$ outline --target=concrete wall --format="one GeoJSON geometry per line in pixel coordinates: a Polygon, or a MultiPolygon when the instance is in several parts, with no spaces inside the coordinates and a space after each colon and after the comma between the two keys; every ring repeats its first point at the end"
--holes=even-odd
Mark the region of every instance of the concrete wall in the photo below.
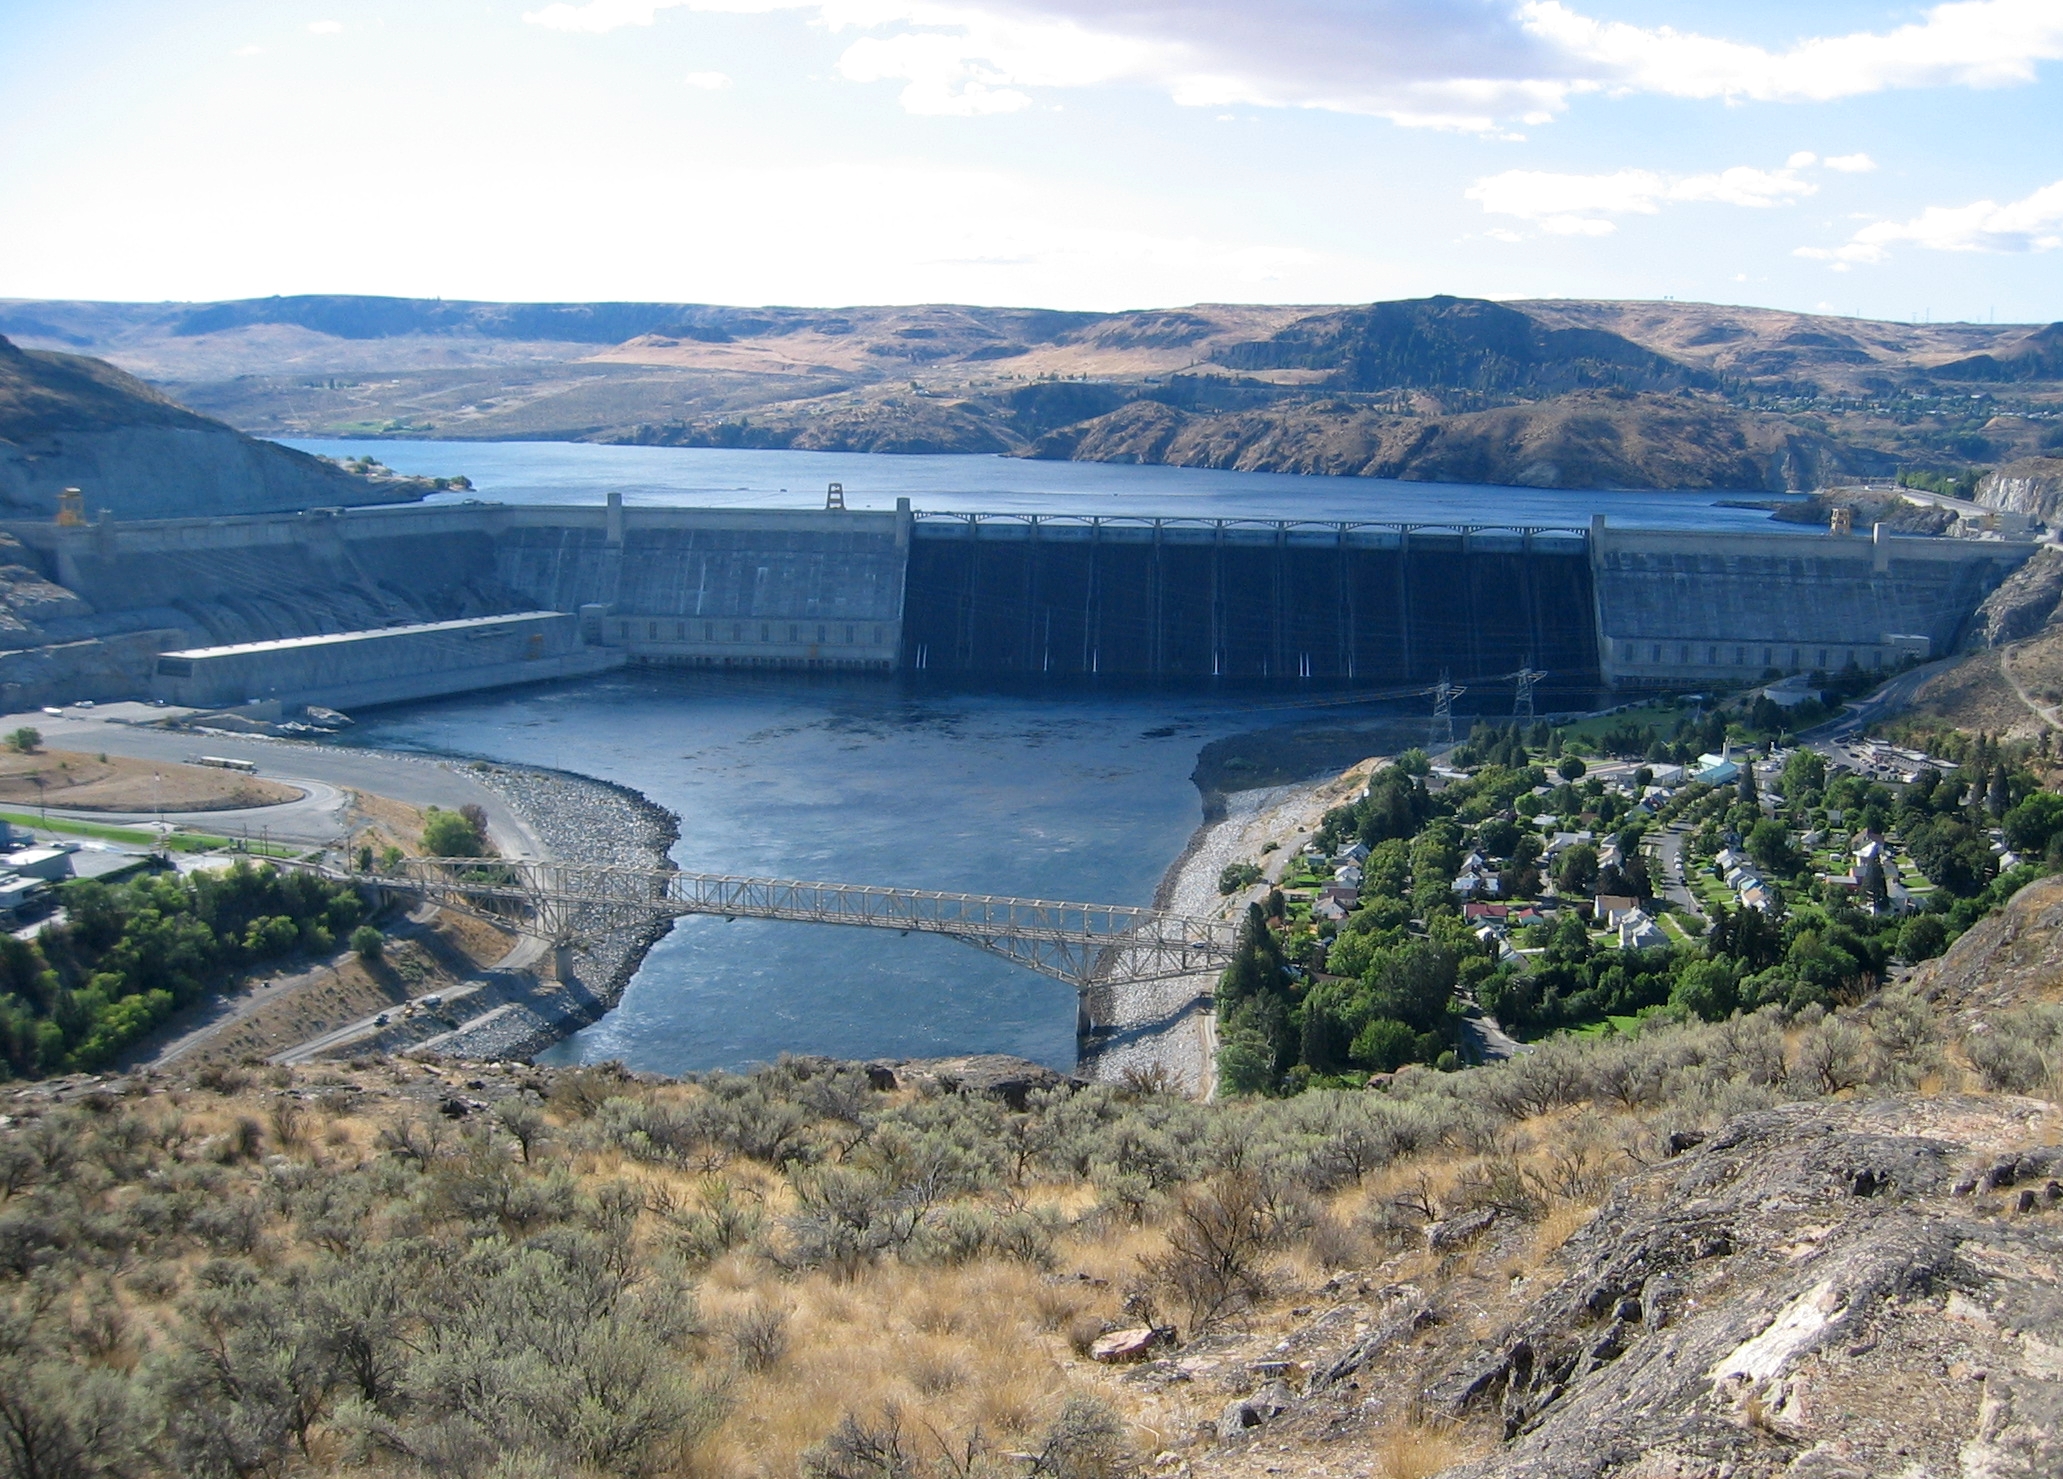
{"type": "Polygon", "coordinates": [[[496,578],[541,606],[580,612],[588,639],[638,661],[710,666],[889,670],[900,645],[910,514],[636,508],[613,503],[605,509],[516,509],[496,540],[496,578]]]}
{"type": "Polygon", "coordinates": [[[1693,534],[1594,528],[1592,540],[1602,674],[1613,687],[1634,688],[1753,682],[1771,667],[1783,672],[1897,667],[1909,657],[1939,656],[1953,650],[1968,618],[1985,596],[2032,553],[2033,546],[2000,541],[1793,534],[1693,534]]]}
{"type": "Polygon", "coordinates": [[[527,613],[163,653],[158,657],[152,684],[154,696],[179,705],[206,708],[228,707],[252,700],[276,700],[287,706],[317,704],[346,709],[595,672],[621,661],[620,655],[596,651],[581,642],[576,618],[561,612],[527,613]]]}
{"type": "Polygon", "coordinates": [[[94,608],[49,638],[180,632],[160,645],[206,647],[540,610],[576,615],[583,641],[628,661],[784,668],[913,669],[974,675],[1070,673],[1388,684],[1495,675],[1529,662],[1565,681],[1659,688],[1755,681],[1763,672],[1882,666],[1951,651],[1971,613],[2032,548],[2003,541],[1672,532],[1507,530],[1187,520],[947,518],[871,512],[519,506],[472,503],[95,525],[8,524],[44,570],[94,608]]]}

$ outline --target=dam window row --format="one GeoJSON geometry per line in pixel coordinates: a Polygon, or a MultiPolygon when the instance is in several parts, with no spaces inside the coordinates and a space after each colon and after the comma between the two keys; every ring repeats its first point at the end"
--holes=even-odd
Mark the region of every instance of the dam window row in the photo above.
{"type": "Polygon", "coordinates": [[[1630,640],[1619,643],[1620,661],[1632,665],[1688,667],[1830,671],[1850,667],[1880,668],[1917,647],[1924,657],[1924,646],[1918,640],[1896,646],[1811,647],[1718,643],[1646,643],[1630,640]]]}
{"type": "MultiPolygon", "coordinates": [[[[817,645],[883,646],[883,627],[872,626],[863,640],[861,627],[851,624],[777,622],[707,621],[696,622],[651,620],[643,622],[643,638],[650,641],[755,642],[764,644],[784,640],[776,634],[785,628],[785,641],[791,645],[810,641],[817,645]],[[814,638],[806,634],[813,625],[814,638]]],[[[619,619],[616,633],[621,640],[634,640],[639,622],[619,619]]]]}

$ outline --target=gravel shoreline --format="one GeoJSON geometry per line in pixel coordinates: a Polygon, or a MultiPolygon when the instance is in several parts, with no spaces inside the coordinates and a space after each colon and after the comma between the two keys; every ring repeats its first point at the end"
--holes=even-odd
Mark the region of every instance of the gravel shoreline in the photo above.
{"type": "MultiPolygon", "coordinates": [[[[1204,918],[1237,919],[1278,880],[1308,833],[1317,829],[1326,811],[1358,796],[1379,760],[1370,758],[1336,775],[1299,783],[1213,795],[1211,809],[1163,877],[1154,898],[1155,908],[1204,918]],[[1263,882],[1227,897],[1218,892],[1219,873],[1229,862],[1252,861],[1263,867],[1263,882]]],[[[1097,1029],[1081,1037],[1077,1073],[1093,1081],[1118,1082],[1143,1076],[1159,1077],[1201,1099],[1215,1092],[1215,972],[1129,986],[1092,988],[1086,1002],[1097,1029]]]]}
{"type": "MultiPolygon", "coordinates": [[[[670,918],[610,929],[576,915],[574,924],[593,927],[573,953],[573,981],[561,982],[524,977],[502,983],[491,1010],[420,1045],[422,1050],[459,1058],[480,1059],[529,1058],[597,1020],[616,1005],[650,949],[673,927],[670,918]]],[[[670,849],[679,837],[678,818],[631,788],[568,772],[476,762],[465,765],[466,773],[519,814],[553,859],[571,862],[653,868],[670,866],[670,849]]]]}

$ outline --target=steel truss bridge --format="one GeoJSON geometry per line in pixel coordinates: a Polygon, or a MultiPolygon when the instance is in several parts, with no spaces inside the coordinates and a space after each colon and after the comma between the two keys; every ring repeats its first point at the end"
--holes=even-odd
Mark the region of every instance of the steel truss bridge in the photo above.
{"type": "Polygon", "coordinates": [[[1135,983],[1215,972],[1229,965],[1236,945],[1236,925],[1144,908],[536,860],[409,858],[371,873],[328,873],[334,878],[412,895],[509,926],[557,945],[612,929],[689,915],[785,920],[944,935],[1086,990],[1095,985],[1135,983]]]}

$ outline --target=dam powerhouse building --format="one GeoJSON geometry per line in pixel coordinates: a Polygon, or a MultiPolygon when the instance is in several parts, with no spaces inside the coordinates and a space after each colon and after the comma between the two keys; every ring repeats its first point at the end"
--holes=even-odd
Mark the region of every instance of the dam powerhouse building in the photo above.
{"type": "Polygon", "coordinates": [[[1953,650],[1980,602],[2034,550],[2024,541],[1791,532],[1713,533],[1515,525],[996,514],[780,510],[626,507],[613,495],[606,506],[560,507],[461,503],[209,519],[6,526],[53,578],[93,608],[79,636],[102,641],[137,691],[206,708],[259,700],[365,706],[643,663],[805,671],[902,672],[965,680],[1113,680],[1387,688],[1543,671],[1555,690],[1664,689],[1751,683],[1767,673],[1892,667],[1953,650]]]}

